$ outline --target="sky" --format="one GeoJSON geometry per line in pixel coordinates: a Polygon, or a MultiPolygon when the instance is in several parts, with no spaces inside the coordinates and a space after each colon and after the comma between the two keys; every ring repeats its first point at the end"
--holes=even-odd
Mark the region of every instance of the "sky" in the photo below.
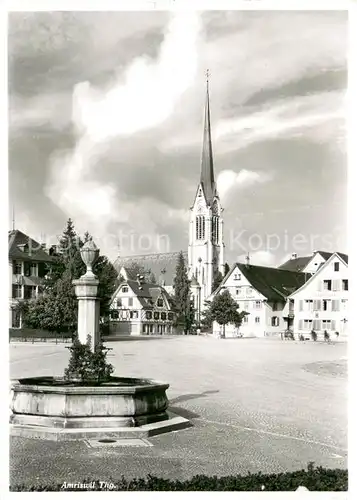
{"type": "Polygon", "coordinates": [[[187,250],[189,213],[199,181],[203,130],[203,113],[207,67],[210,73],[210,100],[215,176],[223,208],[226,261],[242,260],[249,251],[251,264],[275,266],[281,264],[292,253],[307,255],[316,250],[345,252],[347,248],[346,208],[347,176],[344,99],[347,81],[347,13],[340,11],[180,11],[170,12],[12,12],[8,20],[9,131],[9,205],[15,208],[15,226],[33,238],[54,244],[71,216],[79,233],[90,232],[103,253],[112,259],[125,255],[187,250]]]}

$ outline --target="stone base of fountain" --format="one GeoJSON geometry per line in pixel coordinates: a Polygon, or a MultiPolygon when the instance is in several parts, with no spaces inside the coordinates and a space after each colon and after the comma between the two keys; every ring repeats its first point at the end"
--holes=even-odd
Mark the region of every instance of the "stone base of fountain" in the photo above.
{"type": "Polygon", "coordinates": [[[11,402],[10,435],[55,440],[71,440],[89,438],[97,439],[110,438],[142,438],[191,426],[188,420],[167,411],[168,403],[166,391],[170,385],[148,379],[140,379],[111,377],[109,382],[98,384],[85,384],[52,377],[36,377],[11,381],[11,402]]]}

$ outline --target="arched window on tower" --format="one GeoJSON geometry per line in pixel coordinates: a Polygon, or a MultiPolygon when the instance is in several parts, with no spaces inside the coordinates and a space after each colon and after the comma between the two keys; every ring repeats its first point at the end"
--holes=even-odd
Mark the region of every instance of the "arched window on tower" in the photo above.
{"type": "Polygon", "coordinates": [[[212,229],[211,238],[213,243],[218,243],[219,239],[219,217],[215,215],[212,218],[212,229]]]}
{"type": "Polygon", "coordinates": [[[203,215],[199,215],[197,216],[196,217],[196,239],[200,240],[205,239],[205,219],[203,215]]]}
{"type": "Polygon", "coordinates": [[[212,243],[217,244],[219,240],[219,210],[218,205],[216,200],[215,200],[212,207],[212,220],[211,239],[212,243]]]}

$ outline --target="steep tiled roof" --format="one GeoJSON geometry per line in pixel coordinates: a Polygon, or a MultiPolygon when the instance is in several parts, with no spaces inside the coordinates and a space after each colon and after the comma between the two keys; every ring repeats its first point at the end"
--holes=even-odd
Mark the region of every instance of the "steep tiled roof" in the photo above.
{"type": "Polygon", "coordinates": [[[237,265],[242,274],[243,274],[253,287],[269,300],[272,301],[279,301],[284,300],[292,293],[303,285],[311,276],[310,274],[285,270],[281,269],[259,266],[249,265],[238,263],[237,265]]]}
{"type": "MultiPolygon", "coordinates": [[[[165,280],[165,285],[172,286],[176,272],[177,259],[180,252],[170,252],[166,253],[162,253],[121,257],[118,257],[113,264],[118,273],[123,266],[128,270],[131,264],[137,264],[142,266],[147,270],[151,270],[155,276],[158,283],[162,280],[165,280]]],[[[186,265],[188,260],[188,252],[183,252],[186,265]]]]}
{"type": "Polygon", "coordinates": [[[294,259],[291,259],[287,261],[280,266],[279,265],[279,269],[298,272],[303,270],[305,268],[312,258],[312,256],[307,256],[309,257],[298,257],[294,259]]]}
{"type": "Polygon", "coordinates": [[[8,237],[9,245],[9,258],[14,259],[30,261],[51,262],[53,259],[42,249],[40,244],[25,234],[18,230],[9,231],[8,237]]]}
{"type": "MultiPolygon", "coordinates": [[[[302,271],[308,264],[312,259],[317,252],[319,254],[327,261],[334,253],[323,251],[316,251],[313,255],[302,257],[298,257],[294,259],[291,259],[282,264],[278,269],[282,269],[292,271],[302,271]]],[[[343,260],[348,264],[348,255],[338,252],[336,252],[340,257],[343,260]]]]}
{"type": "Polygon", "coordinates": [[[149,284],[144,282],[140,283],[136,280],[129,279],[119,285],[127,284],[132,290],[135,294],[142,306],[146,308],[152,308],[155,304],[157,299],[160,295],[164,295],[170,305],[171,305],[171,299],[169,295],[164,288],[158,285],[149,284]]]}

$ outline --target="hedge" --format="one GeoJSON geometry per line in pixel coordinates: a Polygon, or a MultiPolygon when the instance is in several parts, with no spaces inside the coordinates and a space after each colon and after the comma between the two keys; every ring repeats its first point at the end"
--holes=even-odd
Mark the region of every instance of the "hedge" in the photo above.
{"type": "Polygon", "coordinates": [[[45,330],[40,330],[25,328],[18,329],[14,328],[9,328],[9,339],[21,339],[25,341],[31,341],[34,339],[40,340],[53,339],[63,339],[61,340],[67,339],[72,340],[72,333],[58,333],[52,332],[45,330]]]}
{"type": "Polygon", "coordinates": [[[135,479],[127,480],[123,476],[119,479],[111,479],[107,481],[87,479],[63,489],[63,483],[57,484],[35,484],[29,487],[23,484],[15,484],[10,486],[10,491],[116,491],[263,491],[296,491],[299,486],[304,486],[310,491],[348,491],[348,471],[341,469],[326,469],[322,467],[314,467],[313,463],[309,463],[307,471],[303,470],[275,474],[249,473],[245,476],[235,475],[222,477],[199,475],[195,476],[188,480],[175,480],[165,479],[149,475],[144,479],[135,479]]]}

